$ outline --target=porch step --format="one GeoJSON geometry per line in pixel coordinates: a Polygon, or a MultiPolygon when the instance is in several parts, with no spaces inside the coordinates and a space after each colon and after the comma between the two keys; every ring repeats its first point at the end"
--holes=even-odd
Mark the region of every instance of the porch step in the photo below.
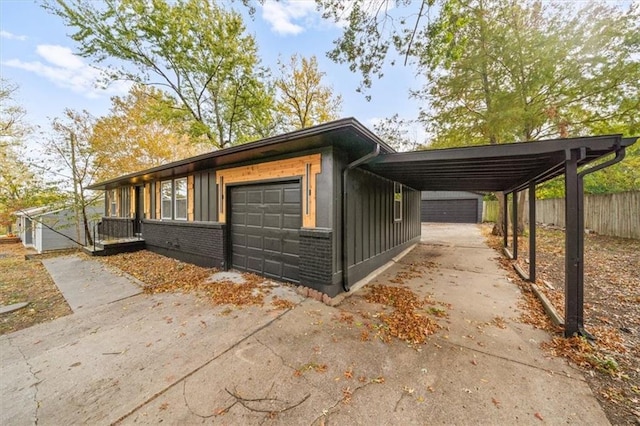
{"type": "Polygon", "coordinates": [[[95,249],[94,246],[86,246],[82,247],[82,251],[87,254],[91,256],[100,256],[105,255],[104,252],[105,251],[103,246],[101,245],[96,244],[95,249]]]}
{"type": "Polygon", "coordinates": [[[94,256],[108,256],[120,253],[131,252],[142,250],[145,248],[145,242],[143,239],[127,240],[121,239],[123,240],[115,240],[108,242],[96,243],[95,250],[93,246],[89,246],[83,247],[83,251],[89,255],[94,256]]]}

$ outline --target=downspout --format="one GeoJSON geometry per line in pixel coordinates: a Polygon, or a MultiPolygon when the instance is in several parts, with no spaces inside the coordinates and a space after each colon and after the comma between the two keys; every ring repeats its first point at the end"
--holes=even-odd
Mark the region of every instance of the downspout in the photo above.
{"type": "Polygon", "coordinates": [[[617,163],[623,160],[627,150],[623,147],[618,146],[615,150],[615,157],[612,159],[595,166],[582,171],[577,174],[580,179],[587,175],[605,168],[617,163]]]}
{"type": "Polygon", "coordinates": [[[376,144],[374,151],[348,164],[342,174],[342,211],[341,228],[342,250],[342,285],[345,292],[350,292],[350,286],[348,280],[348,254],[347,252],[348,246],[346,230],[347,231],[347,215],[348,211],[347,206],[348,171],[378,156],[380,152],[380,144],[376,144]]]}
{"type": "Polygon", "coordinates": [[[577,182],[579,195],[578,204],[578,221],[579,231],[577,236],[578,260],[579,265],[577,272],[578,280],[579,284],[577,292],[577,302],[579,307],[578,312],[578,330],[579,334],[591,340],[595,340],[595,337],[589,333],[584,328],[584,312],[583,308],[584,298],[584,177],[587,175],[603,169],[615,164],[623,160],[626,153],[626,149],[618,145],[615,149],[615,157],[607,161],[577,173],[577,182]]]}

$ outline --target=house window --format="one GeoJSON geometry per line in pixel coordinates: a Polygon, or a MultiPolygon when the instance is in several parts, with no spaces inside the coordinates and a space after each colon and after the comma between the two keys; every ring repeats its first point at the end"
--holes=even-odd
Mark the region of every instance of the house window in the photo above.
{"type": "Polygon", "coordinates": [[[172,181],[165,181],[161,183],[161,219],[172,219],[172,181]]]}
{"type": "Polygon", "coordinates": [[[187,180],[188,179],[184,178],[174,180],[174,191],[175,213],[175,220],[187,220],[187,180]]]}
{"type": "Polygon", "coordinates": [[[112,217],[116,217],[117,215],[117,204],[116,191],[117,190],[113,189],[109,191],[108,199],[109,201],[108,212],[108,216],[112,217]]]}
{"type": "Polygon", "coordinates": [[[394,182],[394,222],[398,222],[402,220],[402,186],[399,182],[394,182]]]}

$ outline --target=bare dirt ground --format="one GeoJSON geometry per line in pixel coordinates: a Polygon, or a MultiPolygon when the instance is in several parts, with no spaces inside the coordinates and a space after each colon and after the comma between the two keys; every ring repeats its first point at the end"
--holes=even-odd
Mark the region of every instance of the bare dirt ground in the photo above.
{"type": "Polygon", "coordinates": [[[25,260],[25,254],[33,254],[20,243],[0,245],[0,305],[9,305],[22,302],[29,302],[28,307],[9,313],[0,315],[0,335],[6,334],[67,315],[72,312],[70,308],[54,283],[40,260],[25,260]]]}
{"type": "MultiPolygon", "coordinates": [[[[545,348],[551,353],[568,358],[582,369],[591,388],[603,407],[612,425],[640,425],[640,241],[592,234],[585,235],[585,254],[584,313],[586,330],[596,337],[595,343],[576,337],[569,339],[562,338],[562,331],[553,327],[541,310],[541,305],[533,297],[528,284],[511,271],[512,280],[519,280],[529,306],[527,322],[555,333],[553,343],[545,348]]],[[[564,230],[540,225],[537,229],[537,285],[549,298],[560,315],[564,316],[564,230]]],[[[529,268],[525,260],[529,258],[528,238],[519,238],[519,264],[526,272],[529,268]]],[[[497,248],[501,245],[500,238],[488,235],[489,244],[497,248]]],[[[502,264],[511,270],[511,262],[503,260],[502,264]]]]}

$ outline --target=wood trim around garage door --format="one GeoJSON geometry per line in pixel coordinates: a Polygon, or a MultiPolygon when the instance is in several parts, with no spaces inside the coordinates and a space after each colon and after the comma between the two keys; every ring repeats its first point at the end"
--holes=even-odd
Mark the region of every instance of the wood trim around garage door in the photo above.
{"type": "Polygon", "coordinates": [[[226,223],[225,201],[223,197],[226,196],[226,186],[231,184],[259,182],[268,180],[281,179],[301,178],[302,193],[302,226],[306,228],[314,228],[316,224],[316,175],[321,173],[321,153],[298,157],[221,170],[216,171],[216,181],[218,190],[219,222],[226,223]],[[304,207],[308,204],[308,210],[304,207]]]}

